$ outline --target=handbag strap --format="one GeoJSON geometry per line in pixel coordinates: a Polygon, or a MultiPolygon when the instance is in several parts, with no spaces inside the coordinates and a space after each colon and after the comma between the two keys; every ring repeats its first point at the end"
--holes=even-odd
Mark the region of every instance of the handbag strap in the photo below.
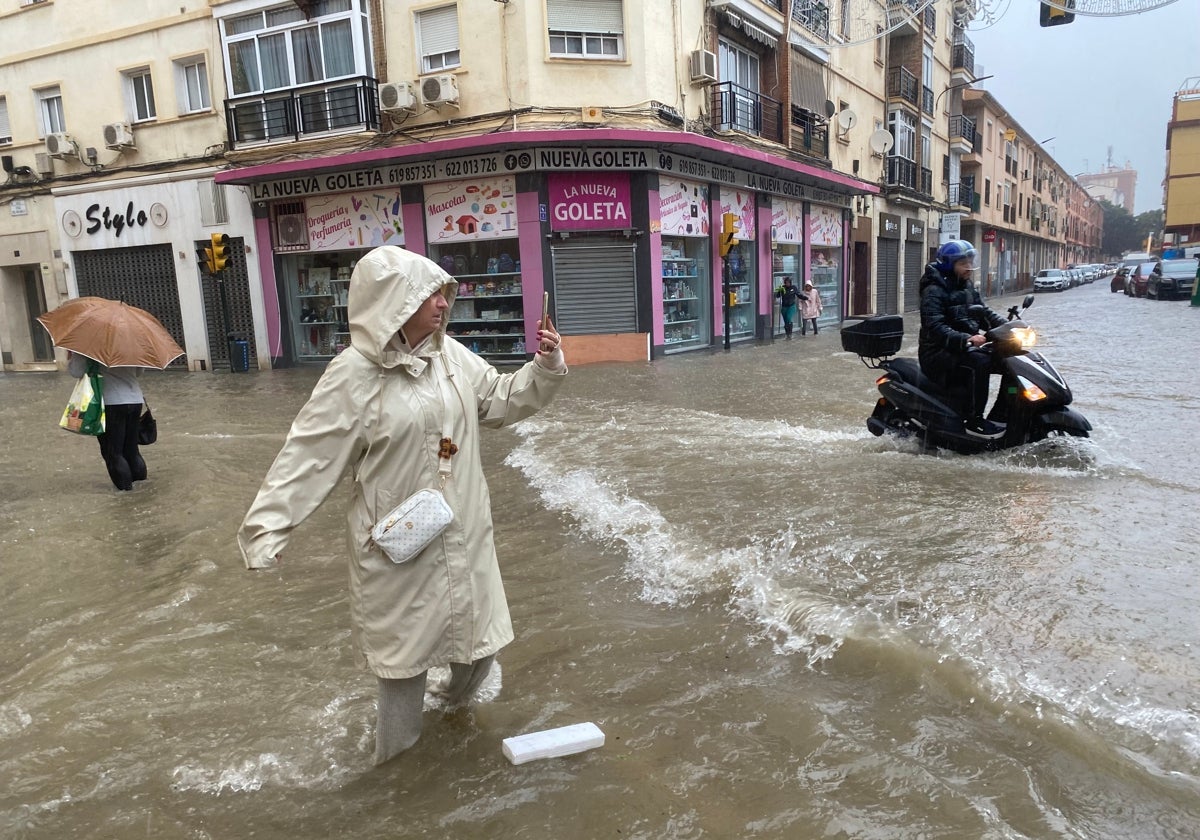
{"type": "MultiPolygon", "coordinates": [[[[450,432],[450,416],[449,405],[443,385],[439,380],[437,386],[443,409],[443,433],[439,441],[438,458],[439,490],[443,489],[452,472],[452,457],[459,451],[459,447],[453,441],[450,432]]],[[[443,354],[439,353],[446,375],[446,379],[457,395],[466,417],[466,407],[449,366],[443,354]]],[[[376,431],[381,423],[383,403],[381,394],[380,403],[377,410],[376,431]]],[[[363,457],[367,458],[374,443],[373,438],[368,444],[363,457]]]]}

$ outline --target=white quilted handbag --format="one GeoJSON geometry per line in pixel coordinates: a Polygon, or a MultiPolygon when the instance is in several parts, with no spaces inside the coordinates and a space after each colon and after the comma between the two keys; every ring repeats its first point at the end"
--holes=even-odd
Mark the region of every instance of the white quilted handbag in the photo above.
{"type": "Polygon", "coordinates": [[[401,564],[413,559],[453,521],[453,513],[441,492],[431,489],[424,489],[407,498],[378,522],[372,530],[372,538],[394,563],[401,564]]]}

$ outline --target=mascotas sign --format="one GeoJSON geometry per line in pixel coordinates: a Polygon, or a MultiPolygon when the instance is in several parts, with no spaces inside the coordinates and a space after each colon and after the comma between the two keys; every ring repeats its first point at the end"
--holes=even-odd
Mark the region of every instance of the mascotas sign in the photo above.
{"type": "Polygon", "coordinates": [[[632,228],[629,178],[627,174],[608,172],[577,172],[569,174],[549,174],[548,179],[552,230],[609,230],[632,228]]]}

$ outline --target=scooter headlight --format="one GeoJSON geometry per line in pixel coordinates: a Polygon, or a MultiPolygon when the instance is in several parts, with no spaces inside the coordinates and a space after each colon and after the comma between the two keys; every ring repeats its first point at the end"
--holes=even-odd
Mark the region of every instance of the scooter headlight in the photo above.
{"type": "Polygon", "coordinates": [[[1022,389],[1021,396],[1029,402],[1037,402],[1046,399],[1048,395],[1038,386],[1022,376],[1017,376],[1022,389]]]}
{"type": "Polygon", "coordinates": [[[1037,342],[1037,334],[1033,328],[1025,327],[1027,328],[1016,328],[1012,330],[1011,334],[1014,340],[1018,342],[1023,350],[1027,350],[1033,348],[1037,342]]]}

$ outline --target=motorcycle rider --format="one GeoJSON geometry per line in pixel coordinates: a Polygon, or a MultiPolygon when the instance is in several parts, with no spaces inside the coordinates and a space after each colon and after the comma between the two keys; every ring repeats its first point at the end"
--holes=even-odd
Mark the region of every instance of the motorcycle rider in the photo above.
{"type": "Polygon", "coordinates": [[[1004,427],[984,418],[993,363],[991,352],[980,347],[987,341],[981,331],[1006,323],[1003,317],[985,305],[971,278],[977,252],[968,240],[953,240],[939,246],[935,262],[928,264],[920,282],[921,305],[921,327],[919,337],[919,362],[923,374],[954,393],[963,395],[969,400],[963,431],[975,437],[994,439],[1004,435],[1004,427]],[[984,313],[972,313],[969,308],[976,305],[984,306],[984,313]]]}

